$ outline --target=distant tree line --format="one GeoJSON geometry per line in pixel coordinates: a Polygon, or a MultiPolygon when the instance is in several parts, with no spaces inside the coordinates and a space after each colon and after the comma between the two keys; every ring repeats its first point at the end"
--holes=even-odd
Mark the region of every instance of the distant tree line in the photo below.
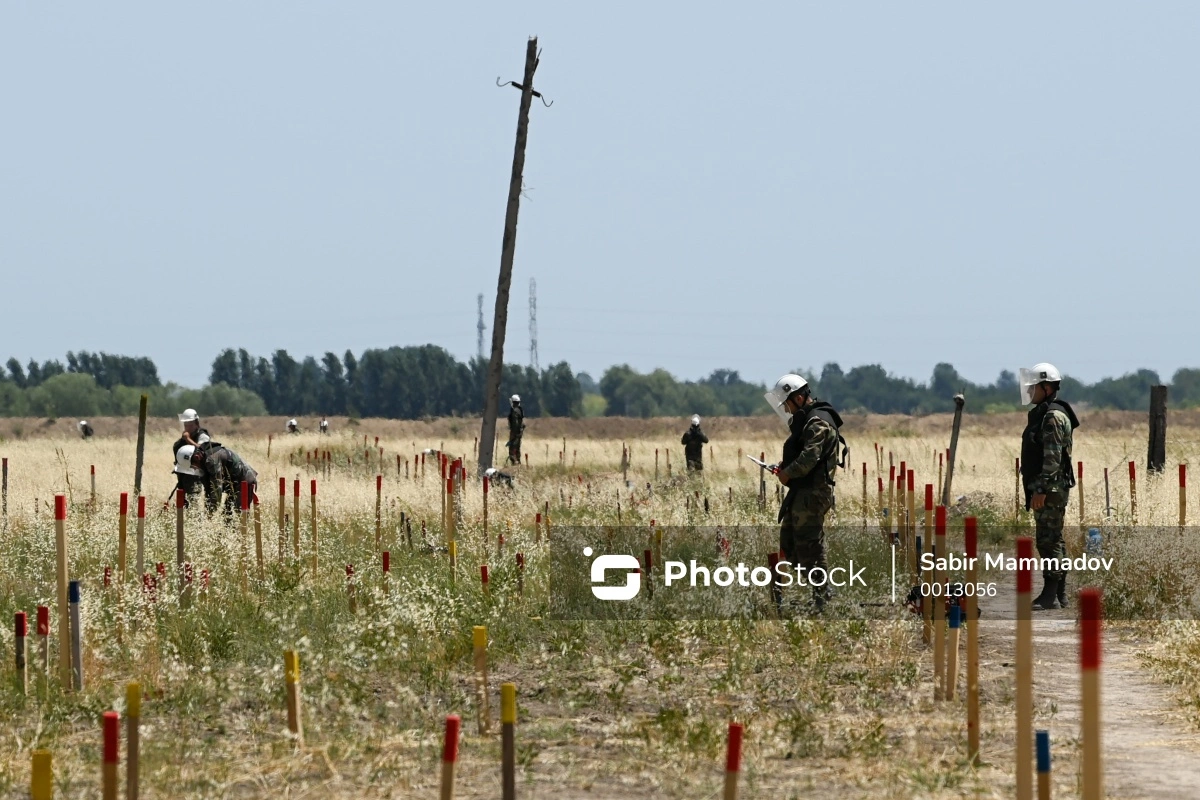
{"type": "MultiPolygon", "coordinates": [[[[80,352],[67,354],[65,365],[57,360],[21,362],[11,357],[0,372],[0,416],[75,417],[136,414],[140,393],[150,394],[152,415],[172,415],[189,406],[206,415],[334,415],[411,419],[445,416],[475,416],[482,412],[487,362],[476,359],[461,363],[440,346],[427,345],[366,350],[357,358],[351,351],[296,358],[279,349],[269,357],[254,356],[244,349],[225,349],[213,361],[208,385],[198,390],[160,382],[156,366],[149,358],[80,352]]],[[[766,387],[742,379],[738,372],[721,368],[696,381],[679,380],[662,368],[643,374],[626,364],[609,367],[598,381],[561,361],[543,370],[512,364],[504,365],[500,396],[521,395],[527,417],[599,415],[638,417],[704,415],[744,416],[770,413],[762,397],[766,387]]],[[[949,363],[938,363],[927,383],[892,375],[875,363],[845,370],[830,362],[819,371],[796,369],[811,381],[815,394],[847,412],[918,414],[952,410],[954,393],[965,391],[971,413],[1020,409],[1017,376],[1006,370],[989,384],[976,384],[963,378],[949,363]]],[[[1147,407],[1150,386],[1163,382],[1155,371],[1143,370],[1087,384],[1065,377],[1064,395],[1080,406],[1141,410],[1147,407]]],[[[1171,407],[1200,406],[1200,369],[1177,369],[1169,385],[1171,407]]]]}

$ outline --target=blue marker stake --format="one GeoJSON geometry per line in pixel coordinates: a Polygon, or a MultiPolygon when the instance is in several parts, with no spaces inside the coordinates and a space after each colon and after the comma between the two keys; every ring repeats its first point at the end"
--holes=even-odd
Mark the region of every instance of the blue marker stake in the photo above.
{"type": "Polygon", "coordinates": [[[1050,800],[1051,794],[1051,785],[1050,781],[1051,773],[1050,743],[1048,730],[1038,730],[1036,734],[1036,764],[1038,780],[1038,800],[1050,800]]]}
{"type": "Polygon", "coordinates": [[[75,691],[80,692],[83,688],[82,673],[80,612],[79,608],[80,598],[80,581],[69,581],[69,606],[70,624],[71,660],[73,675],[73,682],[75,691]]]}

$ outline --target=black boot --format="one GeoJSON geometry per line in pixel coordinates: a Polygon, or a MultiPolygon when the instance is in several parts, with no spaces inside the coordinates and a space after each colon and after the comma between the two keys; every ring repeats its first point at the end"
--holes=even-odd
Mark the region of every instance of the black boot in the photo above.
{"type": "Polygon", "coordinates": [[[1066,589],[1067,578],[1066,573],[1059,573],[1057,585],[1057,600],[1060,607],[1064,609],[1069,607],[1066,589]]]}
{"type": "Polygon", "coordinates": [[[1058,604],[1056,600],[1056,594],[1058,582],[1055,576],[1049,573],[1044,573],[1044,585],[1042,590],[1038,597],[1034,599],[1032,606],[1032,610],[1038,611],[1043,610],[1053,610],[1058,608],[1058,604]]]}

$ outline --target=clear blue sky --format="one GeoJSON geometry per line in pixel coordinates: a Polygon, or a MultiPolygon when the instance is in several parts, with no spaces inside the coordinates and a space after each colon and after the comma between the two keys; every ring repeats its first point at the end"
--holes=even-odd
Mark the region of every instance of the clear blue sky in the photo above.
{"type": "Polygon", "coordinates": [[[476,294],[485,293],[489,337],[519,93],[495,88],[495,78],[519,79],[527,35],[537,34],[544,52],[537,83],[555,106],[533,110],[505,360],[528,360],[527,281],[537,278],[541,364],[564,359],[595,376],[621,361],[694,379],[722,366],[765,381],[792,367],[878,362],[898,374],[924,379],[941,359],[978,381],[1044,359],[1087,381],[1147,366],[1164,373],[1199,363],[1195,303],[1200,291],[1200,107],[1195,100],[1200,64],[1200,3],[1075,2],[1003,4],[913,3],[477,3],[47,3],[7,1],[0,8],[0,358],[61,357],[69,348],[152,356],[164,378],[198,386],[224,346],[306,355],[433,341],[463,359],[474,353],[476,294]]]}

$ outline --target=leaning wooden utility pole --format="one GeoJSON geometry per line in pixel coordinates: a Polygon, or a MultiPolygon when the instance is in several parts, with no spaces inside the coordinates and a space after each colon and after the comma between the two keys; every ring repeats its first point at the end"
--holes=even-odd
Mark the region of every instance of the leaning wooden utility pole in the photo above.
{"type": "Polygon", "coordinates": [[[491,353],[485,384],[485,404],[479,446],[478,469],[481,474],[492,466],[503,363],[503,349],[506,330],[507,312],[516,241],[516,234],[527,139],[529,114],[532,98],[542,96],[533,90],[533,79],[538,64],[537,37],[528,40],[523,83],[509,82],[521,91],[521,97],[514,155],[503,235],[501,261],[495,307],[491,353]]]}
{"type": "Polygon", "coordinates": [[[1160,473],[1165,469],[1166,457],[1166,430],[1167,424],[1166,413],[1168,394],[1168,388],[1164,385],[1155,385],[1150,388],[1149,433],[1147,471],[1160,473]]]}
{"type": "Polygon", "coordinates": [[[949,508],[951,504],[951,490],[957,453],[957,447],[965,401],[964,393],[960,393],[954,396],[955,410],[949,452],[947,460],[947,469],[942,494],[941,505],[949,508]]]}

